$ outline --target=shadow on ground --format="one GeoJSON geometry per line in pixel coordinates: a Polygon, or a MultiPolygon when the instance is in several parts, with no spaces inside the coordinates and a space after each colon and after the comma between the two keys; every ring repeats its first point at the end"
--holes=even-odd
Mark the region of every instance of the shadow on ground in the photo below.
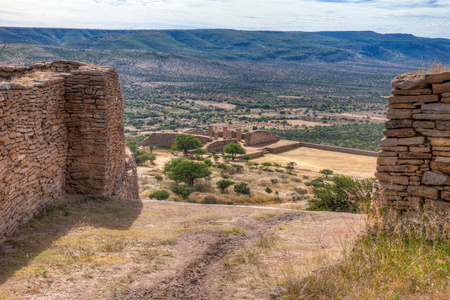
{"type": "Polygon", "coordinates": [[[3,284],[18,271],[25,267],[36,257],[48,249],[61,238],[65,236],[73,229],[80,226],[88,226],[96,228],[100,228],[116,230],[128,230],[133,224],[141,212],[143,206],[142,202],[137,200],[125,202],[103,198],[86,198],[79,200],[69,200],[52,208],[42,212],[28,223],[19,229],[2,244],[0,246],[0,285],[3,284]]]}

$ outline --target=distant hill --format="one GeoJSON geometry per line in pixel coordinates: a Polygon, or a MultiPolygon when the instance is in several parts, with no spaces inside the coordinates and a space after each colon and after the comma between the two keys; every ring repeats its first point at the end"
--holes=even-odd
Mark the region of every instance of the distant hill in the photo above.
{"type": "Polygon", "coordinates": [[[321,61],[327,63],[350,61],[364,63],[371,62],[424,64],[428,66],[431,61],[437,59],[444,63],[450,63],[450,39],[442,39],[422,38],[407,34],[379,34],[371,31],[357,32],[285,32],[263,31],[244,31],[215,29],[207,30],[101,30],[77,29],[21,28],[0,27],[0,43],[18,43],[79,49],[112,50],[140,50],[153,51],[199,58],[214,59],[233,61],[248,61],[269,62],[276,61],[299,62],[321,61]]]}

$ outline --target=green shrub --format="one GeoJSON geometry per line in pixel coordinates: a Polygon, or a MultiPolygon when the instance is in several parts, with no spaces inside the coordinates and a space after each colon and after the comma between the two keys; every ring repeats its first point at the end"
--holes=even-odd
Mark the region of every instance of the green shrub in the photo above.
{"type": "Polygon", "coordinates": [[[265,191],[270,194],[271,192],[272,194],[272,189],[270,187],[266,187],[265,191]]]}
{"type": "Polygon", "coordinates": [[[272,166],[272,163],[268,162],[264,162],[260,164],[263,166],[268,166],[266,167],[272,166]]]}
{"type": "Polygon", "coordinates": [[[147,161],[151,161],[153,164],[153,161],[157,158],[153,155],[146,154],[142,154],[138,156],[137,155],[136,160],[135,158],[137,164],[142,164],[146,162],[147,161]]]}
{"type": "Polygon", "coordinates": [[[184,199],[186,199],[191,193],[195,191],[195,189],[194,188],[177,185],[174,185],[170,187],[170,190],[174,193],[180,196],[184,199]]]}
{"type": "Polygon", "coordinates": [[[244,194],[249,195],[250,193],[250,188],[249,188],[247,183],[243,182],[240,183],[235,185],[234,187],[234,191],[239,194],[244,194]]]}
{"type": "Polygon", "coordinates": [[[160,200],[164,200],[168,199],[170,195],[168,191],[164,190],[159,190],[154,192],[150,195],[149,196],[150,198],[160,200]]]}
{"type": "Polygon", "coordinates": [[[336,175],[332,177],[332,183],[325,183],[321,186],[316,186],[313,191],[315,198],[307,201],[309,205],[308,210],[336,211],[343,212],[349,212],[356,213],[361,206],[365,207],[369,206],[371,199],[371,195],[373,187],[373,183],[374,179],[361,180],[354,179],[349,176],[341,175],[336,175]]]}
{"type": "Polygon", "coordinates": [[[309,182],[306,182],[305,185],[308,186],[319,187],[323,187],[325,185],[324,180],[322,177],[319,177],[309,182]]]}
{"type": "Polygon", "coordinates": [[[164,179],[163,178],[161,175],[156,175],[154,176],[156,180],[160,181],[164,179]]]}
{"type": "Polygon", "coordinates": [[[229,180],[221,180],[216,183],[216,184],[223,193],[225,189],[234,184],[234,182],[229,180]]]}

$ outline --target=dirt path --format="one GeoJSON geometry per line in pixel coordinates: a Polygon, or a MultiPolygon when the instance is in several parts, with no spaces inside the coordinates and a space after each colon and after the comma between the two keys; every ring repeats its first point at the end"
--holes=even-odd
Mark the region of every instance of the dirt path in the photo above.
{"type": "MultiPolygon", "coordinates": [[[[150,287],[144,288],[131,289],[125,296],[112,299],[218,299],[228,296],[225,290],[218,290],[211,288],[213,282],[218,280],[217,275],[220,271],[220,267],[218,263],[224,256],[232,250],[240,249],[249,247],[271,229],[275,226],[294,220],[302,216],[302,213],[285,213],[268,219],[247,219],[236,222],[236,228],[240,228],[243,232],[242,234],[219,234],[205,230],[201,230],[187,235],[179,245],[181,249],[185,249],[185,252],[190,252],[189,255],[180,257],[178,261],[174,261],[169,269],[174,269],[173,266],[180,268],[183,264],[185,267],[175,275],[157,282],[153,281],[150,287]]],[[[160,274],[154,273],[152,277],[164,277],[168,274],[160,274]]]]}
{"type": "Polygon", "coordinates": [[[271,291],[278,283],[304,277],[310,272],[340,257],[343,250],[342,245],[351,245],[353,241],[364,228],[364,219],[361,215],[322,212],[311,212],[279,208],[221,205],[206,205],[144,200],[140,201],[106,202],[86,202],[65,206],[50,212],[28,224],[0,248],[0,299],[81,299],[268,299],[271,291]]]}

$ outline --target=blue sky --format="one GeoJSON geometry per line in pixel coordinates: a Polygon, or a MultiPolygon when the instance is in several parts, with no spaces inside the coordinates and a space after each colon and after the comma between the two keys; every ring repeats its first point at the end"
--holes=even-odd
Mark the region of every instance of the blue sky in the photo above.
{"type": "Polygon", "coordinates": [[[84,28],[121,29],[137,29],[222,28],[249,30],[314,31],[337,30],[341,31],[354,30],[371,30],[382,33],[410,33],[418,36],[450,38],[450,0],[273,0],[269,1],[263,0],[69,0],[0,0],[0,26],[84,28]]]}

